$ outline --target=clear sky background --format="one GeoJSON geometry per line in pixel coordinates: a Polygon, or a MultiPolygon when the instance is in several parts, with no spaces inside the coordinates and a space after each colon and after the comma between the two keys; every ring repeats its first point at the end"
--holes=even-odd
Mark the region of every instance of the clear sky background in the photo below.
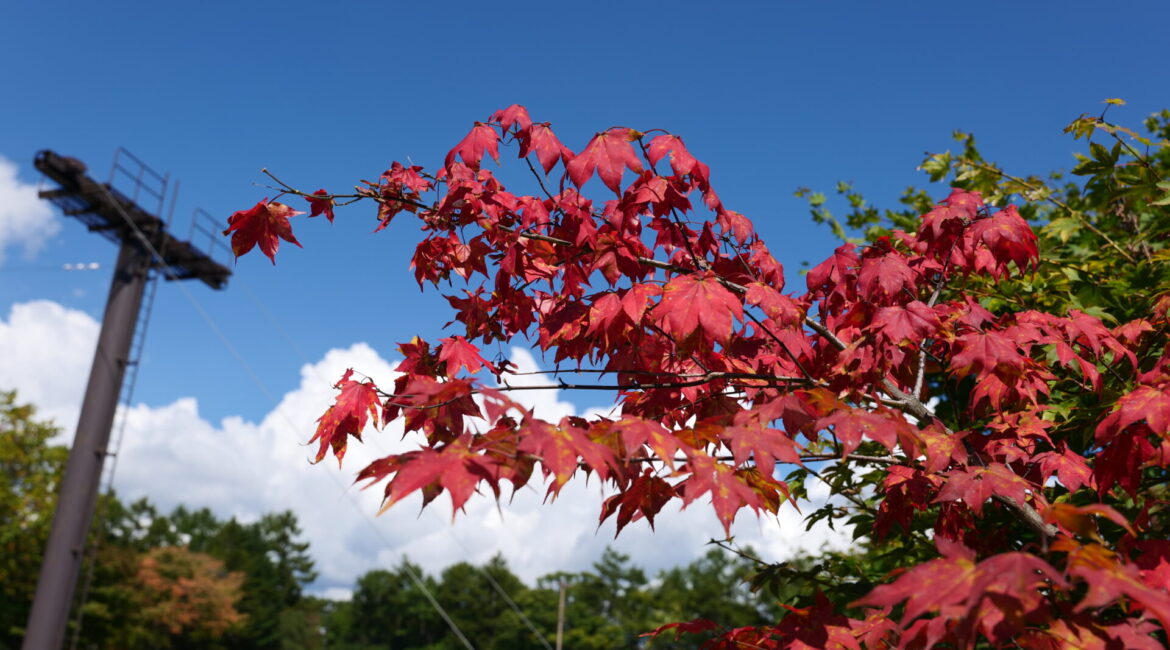
{"type": "MultiPolygon", "coordinates": [[[[5,4],[0,95],[0,385],[39,403],[71,436],[116,251],[112,245],[35,199],[34,154],[45,147],[84,160],[102,178],[118,145],[182,182],[174,209],[176,232],[185,235],[193,209],[202,208],[220,220],[268,195],[262,166],[303,189],[345,189],[401,160],[433,168],[476,121],[512,103],[521,103],[577,151],[594,132],[616,125],[672,130],[713,170],[712,181],[726,205],[751,217],[798,287],[800,262],[823,259],[835,244],[827,229],[811,224],[796,186],[826,190],[847,179],[877,204],[890,205],[905,187],[925,180],[915,169],[925,153],[950,149],[952,129],[976,132],[985,155],[1022,174],[1069,167],[1080,146],[1060,130],[1080,113],[1099,111],[1106,96],[1130,102],[1110,116],[1131,124],[1170,104],[1170,75],[1162,27],[1170,21],[1166,2],[498,3],[119,2],[94,3],[13,1],[5,4]],[[100,262],[99,271],[63,271],[63,263],[100,262]]],[[[503,511],[483,499],[451,527],[447,510],[437,517],[404,504],[369,527],[377,496],[345,489],[364,455],[395,448],[390,434],[337,470],[334,465],[308,466],[305,443],[329,398],[328,385],[349,365],[378,378],[391,372],[397,344],[417,334],[439,339],[451,313],[437,292],[420,293],[407,268],[417,228],[406,216],[375,236],[369,207],[340,211],[337,223],[294,219],[303,250],[285,244],[274,267],[256,252],[240,261],[227,291],[212,292],[199,283],[160,286],[118,479],[122,494],[253,518],[270,509],[296,509],[322,569],[317,591],[345,589],[360,572],[395,562],[405,552],[432,570],[463,559],[480,561],[501,550],[523,576],[585,568],[612,537],[612,527],[593,533],[599,505],[595,487],[579,487],[551,507],[527,493],[503,511]],[[191,301],[196,301],[231,345],[227,347],[191,301]]],[[[660,523],[657,537],[641,526],[616,543],[650,569],[690,560],[720,530],[709,510],[698,508],[660,523]]],[[[737,532],[776,557],[835,538],[825,531],[804,535],[793,513],[780,521],[744,521],[737,532]]],[[[605,406],[587,397],[544,393],[535,404],[548,415],[605,406]]]]}

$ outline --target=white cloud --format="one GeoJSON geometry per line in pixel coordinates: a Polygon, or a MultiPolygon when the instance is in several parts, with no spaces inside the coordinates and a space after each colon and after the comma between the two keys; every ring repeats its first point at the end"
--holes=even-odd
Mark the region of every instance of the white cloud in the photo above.
{"type": "Polygon", "coordinates": [[[40,416],[52,420],[71,436],[76,424],[100,327],[99,323],[84,312],[66,308],[55,302],[40,300],[12,305],[6,321],[0,321],[0,390],[17,389],[20,401],[36,404],[40,416]]]}
{"type": "Polygon", "coordinates": [[[36,185],[23,183],[17,176],[18,167],[14,163],[0,156],[0,265],[4,262],[6,251],[13,247],[21,248],[26,256],[34,256],[46,241],[60,230],[61,225],[48,203],[38,198],[36,185]]]}
{"type": "MultiPolygon", "coordinates": [[[[388,387],[394,378],[393,365],[364,343],[329,351],[320,362],[302,367],[300,386],[284,395],[279,405],[258,423],[231,416],[214,425],[200,416],[196,397],[184,397],[162,407],[138,405],[130,410],[115,486],[126,500],[146,496],[166,510],[179,504],[210,508],[220,516],[254,520],[266,512],[290,509],[296,512],[321,576],[314,591],[341,595],[367,570],[396,565],[404,554],[433,574],[460,560],[479,564],[502,552],[515,572],[527,581],[556,570],[586,570],[609,544],[650,572],[691,561],[706,552],[708,540],[724,535],[709,505],[700,501],[684,512],[669,506],[656,519],[657,533],[643,522],[631,523],[615,541],[613,520],[598,529],[597,520],[603,495],[598,481],[571,481],[554,502],[544,503],[544,486],[526,487],[499,505],[488,496],[473,498],[452,523],[449,502],[442,498],[420,513],[418,497],[406,500],[379,517],[380,485],[365,491],[351,484],[355,473],[373,458],[407,449],[411,440],[401,441],[400,428],[368,432],[365,444],[351,443],[341,471],[330,456],[318,466],[308,462],[316,450],[305,445],[315,428],[315,420],[333,400],[330,384],[350,366],[388,387]]],[[[89,359],[97,326],[89,316],[44,301],[14,306],[8,323],[0,323],[0,355],[25,354],[20,363],[3,363],[5,373],[13,367],[67,368],[66,355],[89,359]],[[61,351],[61,341],[70,341],[69,351],[61,351]]],[[[766,558],[779,560],[827,543],[840,548],[850,539],[820,526],[806,533],[801,515],[786,506],[778,517],[756,518],[745,511],[731,530],[739,543],[751,545],[766,558]]],[[[22,395],[32,402],[47,399],[54,390],[50,410],[63,411],[80,400],[85,380],[58,383],[52,372],[42,370],[23,380],[22,395]]],[[[557,390],[512,393],[542,417],[555,420],[576,410],[557,390]]],[[[530,353],[518,349],[512,359],[523,370],[538,369],[530,353]]],[[[529,376],[528,383],[550,382],[547,377],[529,376]]]]}

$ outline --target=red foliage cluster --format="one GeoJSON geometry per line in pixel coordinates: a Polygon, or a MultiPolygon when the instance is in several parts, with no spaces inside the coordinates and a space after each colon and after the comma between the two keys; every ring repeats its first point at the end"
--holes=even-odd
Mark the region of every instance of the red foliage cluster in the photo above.
{"type": "MultiPolygon", "coordinates": [[[[826,603],[792,611],[775,627],[728,631],[716,647],[872,647],[972,643],[975,638],[1034,647],[1153,647],[1154,621],[1170,627],[1170,543],[1145,541],[1112,551],[1099,543],[1093,516],[1111,519],[1130,530],[1135,525],[1105,505],[1049,504],[1047,485],[1100,494],[1137,489],[1143,467],[1170,462],[1170,357],[1138,375],[1136,389],[1119,397],[1082,454],[1049,437],[1043,414],[1054,380],[1073,376],[1087,391],[1100,391],[1102,367],[1139,373],[1134,351],[1144,331],[1167,325],[1164,313],[1111,330],[1086,313],[1053,314],[1027,310],[995,315],[953,287],[972,275],[998,280],[1026,273],[1038,262],[1037,238],[1014,206],[991,210],[977,193],[956,190],[924,216],[916,232],[899,231],[863,247],[843,246],[807,273],[807,291],[784,294],[784,271],[745,217],[724,207],[711,185],[710,172],[675,135],[615,127],[599,133],[576,155],[518,105],[477,123],[433,175],[397,164],[357,195],[378,202],[382,227],[403,210],[417,215],[424,233],[411,262],[419,284],[462,278],[469,288],[448,298],[466,332],[431,345],[418,339],[401,346],[400,375],[387,390],[343,377],[337,403],[321,419],[314,440],[341,459],[348,436],[359,436],[367,421],[401,424],[427,440],[421,449],[380,459],[361,471],[360,479],[385,483],[387,505],[419,490],[427,503],[445,490],[458,510],[481,485],[498,496],[505,481],[517,490],[540,471],[552,495],[577,474],[597,474],[615,493],[602,504],[601,520],[616,515],[618,529],[643,517],[651,524],[665,503],[709,498],[724,528],[744,509],[774,513],[791,496],[775,465],[822,461],[871,463],[886,472],[874,535],[906,527],[915,514],[940,505],[934,532],[941,558],[911,568],[852,605],[863,618],[848,618],[826,603]],[[612,376],[620,417],[546,421],[509,398],[508,368],[484,359],[477,345],[531,336],[552,361],[612,376]],[[554,180],[540,195],[513,195],[483,163],[512,141],[554,180]],[[950,429],[930,409],[928,376],[970,389],[967,430],[950,429]],[[1011,515],[1031,541],[1027,545],[975,531],[990,510],[1011,515]],[[582,193],[595,173],[614,197],[594,201],[582,193]],[[1125,614],[1102,620],[1091,613],[1119,602],[1125,614]]],[[[279,236],[293,242],[285,205],[264,203],[232,216],[233,247],[239,255],[258,242],[271,258],[279,236]]],[[[320,192],[307,196],[314,214],[332,215],[332,196],[320,192]]]]}

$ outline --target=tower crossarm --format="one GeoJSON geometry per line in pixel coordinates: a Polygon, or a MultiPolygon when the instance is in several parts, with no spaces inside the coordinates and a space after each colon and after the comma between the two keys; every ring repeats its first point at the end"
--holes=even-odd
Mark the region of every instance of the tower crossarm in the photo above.
{"type": "Polygon", "coordinates": [[[209,255],[187,241],[179,240],[167,231],[166,224],[160,217],[151,213],[111,185],[99,182],[88,175],[86,165],[75,158],[63,156],[47,149],[36,154],[35,167],[56,184],[58,188],[41,191],[39,195],[57,205],[65,215],[79,219],[91,230],[116,243],[137,239],[136,229],[162,257],[162,264],[169,268],[168,279],[198,279],[215,289],[224,289],[232,272],[229,268],[217,262],[209,255]]]}

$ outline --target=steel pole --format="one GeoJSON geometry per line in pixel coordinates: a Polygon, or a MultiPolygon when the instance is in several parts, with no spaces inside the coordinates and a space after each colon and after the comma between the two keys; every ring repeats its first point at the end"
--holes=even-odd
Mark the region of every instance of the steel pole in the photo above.
{"type": "Polygon", "coordinates": [[[55,650],[62,647],[87,536],[95,511],[105,457],[151,262],[150,256],[130,237],[122,241],[109,292],[101,329],[75,436],[58,494],[57,506],[41,569],[22,647],[26,650],[55,650]]]}

